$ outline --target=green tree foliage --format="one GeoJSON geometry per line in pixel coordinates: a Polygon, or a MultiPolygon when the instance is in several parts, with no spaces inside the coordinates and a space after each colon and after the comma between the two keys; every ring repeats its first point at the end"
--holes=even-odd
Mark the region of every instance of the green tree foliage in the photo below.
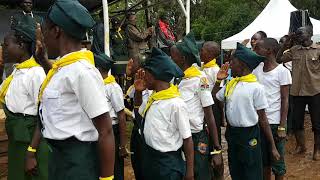
{"type": "MultiPolygon", "coordinates": [[[[267,4],[270,0],[203,0],[198,2],[192,6],[192,28],[196,35],[197,39],[209,40],[213,40],[218,42],[239,32],[245,28],[248,25],[257,17],[267,4]]],[[[301,9],[308,9],[312,17],[320,19],[320,5],[319,0],[291,0],[291,2],[296,8],[301,9]]]]}
{"type": "Polygon", "coordinates": [[[202,3],[196,3],[192,8],[192,27],[193,31],[198,35],[195,36],[199,39],[209,40],[213,40],[219,42],[224,39],[239,32],[252,22],[265,6],[268,3],[265,1],[258,1],[236,0],[202,0],[202,3]]]}

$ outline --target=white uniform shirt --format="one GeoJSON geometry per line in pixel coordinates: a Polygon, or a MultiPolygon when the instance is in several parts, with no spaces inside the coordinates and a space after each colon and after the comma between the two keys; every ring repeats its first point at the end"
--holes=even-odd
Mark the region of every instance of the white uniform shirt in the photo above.
{"type": "Polygon", "coordinates": [[[108,102],[111,107],[110,114],[111,119],[112,117],[112,125],[115,125],[119,123],[117,113],[124,109],[125,108],[123,94],[122,90],[119,84],[115,83],[105,84],[105,89],[106,95],[108,102]]]}
{"type": "Polygon", "coordinates": [[[151,106],[146,115],[145,122],[144,131],[144,135],[146,143],[154,149],[161,152],[165,152],[176,151],[182,147],[183,143],[183,139],[191,137],[190,125],[188,119],[189,119],[186,105],[182,99],[178,97],[179,98],[174,98],[165,100],[155,101],[151,106]]]}
{"type": "Polygon", "coordinates": [[[264,64],[262,62],[253,72],[257,77],[259,82],[264,86],[265,91],[269,106],[266,110],[266,114],[268,118],[269,123],[272,124],[280,124],[281,112],[281,86],[288,85],[292,84],[292,80],[291,75],[289,70],[282,65],[279,65],[274,69],[268,72],[264,72],[263,69],[264,64]]]}
{"type": "Polygon", "coordinates": [[[290,61],[286,63],[283,63],[284,66],[291,72],[292,72],[292,61],[290,61]]]}
{"type": "Polygon", "coordinates": [[[202,75],[199,77],[189,78],[183,79],[180,83],[178,87],[182,97],[187,105],[188,110],[190,119],[190,124],[192,133],[197,133],[203,130],[204,116],[204,112],[203,107],[207,107],[213,105],[214,103],[213,98],[211,92],[209,88],[208,81],[205,74],[202,71],[202,75]]]}
{"type": "Polygon", "coordinates": [[[211,67],[209,68],[204,68],[203,71],[206,75],[209,83],[209,87],[211,93],[217,80],[217,75],[220,69],[219,67],[211,67]]]}
{"type": "MultiPolygon", "coordinates": [[[[239,82],[236,86],[233,92],[226,102],[226,113],[228,121],[232,127],[250,127],[256,125],[258,122],[258,117],[257,110],[267,109],[268,105],[263,86],[257,82],[251,83],[243,82],[239,82]]],[[[216,96],[218,100],[224,102],[225,100],[225,85],[217,94],[216,96]]]]}
{"type": "Polygon", "coordinates": [[[42,131],[45,138],[59,140],[63,140],[68,138],[74,136],[81,141],[98,141],[98,133],[92,121],[92,119],[104,113],[109,112],[111,107],[107,101],[102,77],[98,70],[92,65],[85,60],[82,60],[61,68],[59,70],[52,78],[44,91],[40,108],[40,113],[44,128],[42,131]]]}
{"type": "Polygon", "coordinates": [[[34,67],[27,69],[15,69],[13,72],[13,79],[10,84],[7,92],[5,98],[5,102],[7,107],[11,112],[15,113],[19,113],[29,115],[37,115],[38,111],[38,95],[40,87],[46,76],[46,75],[42,67],[34,67]]]}

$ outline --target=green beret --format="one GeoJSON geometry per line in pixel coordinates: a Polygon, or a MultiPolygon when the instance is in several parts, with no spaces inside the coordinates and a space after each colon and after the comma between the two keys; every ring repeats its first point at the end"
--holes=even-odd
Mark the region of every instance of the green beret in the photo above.
{"type": "Polygon", "coordinates": [[[197,63],[198,66],[201,66],[201,62],[198,48],[197,44],[195,40],[194,34],[195,33],[191,32],[185,36],[182,41],[177,43],[176,46],[180,52],[181,53],[185,56],[187,56],[192,57],[193,61],[192,63],[197,63]]]}
{"type": "Polygon", "coordinates": [[[253,70],[262,62],[265,60],[265,57],[261,56],[257,54],[253,51],[250,49],[239,43],[237,43],[237,48],[234,54],[235,57],[247,64],[250,69],[253,70]]]}
{"type": "Polygon", "coordinates": [[[22,39],[23,41],[28,42],[35,42],[36,28],[36,23],[33,19],[33,18],[29,16],[26,16],[22,19],[24,20],[18,23],[18,24],[13,27],[12,27],[14,31],[15,35],[16,36],[22,39]]]}
{"type": "Polygon", "coordinates": [[[116,61],[114,61],[108,56],[104,53],[97,53],[99,54],[94,54],[94,57],[95,65],[98,69],[99,68],[103,69],[105,71],[109,71],[112,67],[115,62],[116,61]]]}
{"type": "Polygon", "coordinates": [[[78,0],[57,0],[51,7],[48,12],[48,16],[50,20],[58,26],[62,28],[66,33],[77,39],[81,40],[85,37],[87,30],[91,29],[95,24],[95,22],[86,8],[79,3],[78,0]]]}
{"type": "Polygon", "coordinates": [[[155,79],[167,82],[170,82],[174,77],[179,78],[184,76],[184,74],[182,70],[178,67],[168,55],[161,50],[157,48],[153,48],[151,54],[150,58],[147,59],[144,64],[143,68],[149,71],[155,78],[155,79]]]}

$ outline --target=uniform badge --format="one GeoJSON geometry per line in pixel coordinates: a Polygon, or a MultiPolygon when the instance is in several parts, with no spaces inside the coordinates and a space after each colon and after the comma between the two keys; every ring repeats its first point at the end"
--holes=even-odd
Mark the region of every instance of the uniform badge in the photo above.
{"type": "Polygon", "coordinates": [[[204,143],[200,142],[198,144],[198,151],[202,154],[206,154],[208,151],[208,145],[204,143]]]}
{"type": "Polygon", "coordinates": [[[201,90],[205,90],[209,89],[209,82],[207,78],[206,77],[202,77],[200,80],[201,88],[201,90]]]}
{"type": "Polygon", "coordinates": [[[254,138],[249,141],[249,145],[252,147],[256,146],[258,142],[256,138],[254,138]]]}

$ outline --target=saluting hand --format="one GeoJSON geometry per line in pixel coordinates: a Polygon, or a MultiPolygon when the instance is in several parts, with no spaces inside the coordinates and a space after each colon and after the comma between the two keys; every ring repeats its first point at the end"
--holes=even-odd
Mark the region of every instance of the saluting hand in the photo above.
{"type": "Polygon", "coordinates": [[[40,64],[43,64],[43,60],[44,61],[48,60],[48,57],[44,42],[44,38],[42,32],[41,27],[39,23],[37,23],[36,32],[36,44],[35,57],[36,61],[40,64]]]}
{"type": "Polygon", "coordinates": [[[126,75],[130,77],[132,76],[133,62],[134,64],[133,59],[130,59],[128,62],[127,66],[126,67],[126,75]]]}
{"type": "Polygon", "coordinates": [[[135,79],[134,84],[135,90],[140,92],[145,90],[146,88],[146,84],[144,79],[145,75],[145,71],[143,69],[139,69],[135,76],[135,79]]]}
{"type": "Polygon", "coordinates": [[[219,80],[223,80],[227,78],[229,76],[228,69],[229,71],[229,66],[230,66],[228,62],[224,64],[223,64],[219,71],[217,75],[217,79],[219,80]]]}
{"type": "Polygon", "coordinates": [[[31,176],[36,176],[37,174],[37,161],[34,153],[30,152],[27,152],[25,160],[25,172],[31,176]]]}
{"type": "Polygon", "coordinates": [[[36,32],[36,46],[35,55],[34,57],[37,62],[38,63],[42,66],[46,73],[52,68],[52,65],[48,59],[47,49],[46,49],[44,41],[44,37],[39,23],[37,23],[36,32]]]}
{"type": "Polygon", "coordinates": [[[245,46],[250,42],[250,39],[247,39],[243,40],[241,44],[245,46]]]}

